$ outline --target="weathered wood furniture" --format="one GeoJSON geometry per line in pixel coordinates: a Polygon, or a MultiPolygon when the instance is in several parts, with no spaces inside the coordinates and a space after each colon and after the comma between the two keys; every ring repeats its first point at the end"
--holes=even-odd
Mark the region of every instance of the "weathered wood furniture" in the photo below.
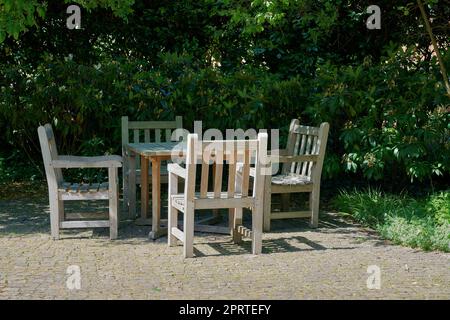
{"type": "MultiPolygon", "coordinates": [[[[123,181],[123,195],[125,210],[128,209],[129,214],[133,219],[136,213],[135,202],[136,190],[135,185],[131,186],[129,180],[131,171],[135,171],[135,177],[134,184],[141,184],[141,200],[144,206],[148,208],[149,195],[148,194],[148,184],[153,182],[154,179],[148,179],[148,175],[145,175],[143,179],[140,171],[144,170],[148,172],[149,161],[143,156],[138,162],[135,156],[137,154],[127,154],[127,144],[132,143],[152,143],[169,142],[173,139],[172,135],[174,130],[182,128],[182,116],[177,116],[174,121],[129,121],[128,116],[123,116],[121,121],[122,131],[122,154],[124,158],[123,181]],[[130,142],[130,135],[131,131],[133,139],[130,142]]],[[[161,166],[157,168],[154,167],[152,161],[152,171],[150,171],[150,175],[155,171],[161,171],[159,179],[160,183],[167,183],[167,168],[159,162],[154,164],[161,166]]]]}
{"type": "Polygon", "coordinates": [[[264,231],[270,231],[270,227],[271,219],[305,218],[310,218],[310,225],[315,228],[318,226],[320,186],[321,175],[329,128],[329,124],[325,122],[318,127],[303,126],[299,124],[299,119],[292,119],[290,126],[286,149],[280,150],[277,155],[273,151],[269,158],[272,164],[277,163],[282,164],[281,169],[281,173],[271,177],[266,175],[264,191],[264,231]],[[309,210],[305,211],[289,211],[290,197],[290,193],[299,193],[304,192],[309,193],[309,210]],[[281,194],[282,198],[282,212],[277,212],[272,211],[271,202],[271,194],[281,194]]]}
{"type": "Polygon", "coordinates": [[[252,254],[261,254],[262,244],[263,210],[263,195],[264,179],[262,173],[261,159],[267,159],[267,133],[260,133],[257,140],[228,140],[198,141],[198,134],[190,134],[187,139],[186,165],[185,169],[175,162],[168,165],[169,178],[168,215],[168,246],[174,245],[177,239],[183,242],[184,248],[184,258],[193,257],[194,217],[194,210],[199,209],[212,209],[225,208],[234,209],[231,214],[233,223],[231,231],[235,242],[240,242],[243,235],[252,238],[252,254]],[[242,225],[242,208],[252,208],[252,231],[242,225]],[[255,162],[253,194],[248,195],[250,163],[253,158],[255,162]],[[214,163],[216,168],[215,172],[212,191],[208,191],[209,167],[214,163]],[[197,164],[201,164],[201,169],[199,190],[196,192],[197,164]],[[185,180],[184,193],[178,193],[178,177],[185,180]],[[178,228],[178,212],[182,212],[184,217],[183,222],[183,230],[178,228]],[[228,190],[222,190],[222,182],[228,174],[228,190]],[[237,164],[241,165],[243,174],[237,179],[237,164]]]}
{"type": "Polygon", "coordinates": [[[118,156],[78,157],[79,156],[62,156],[58,155],[56,144],[52,128],[50,124],[38,127],[38,132],[48,185],[51,227],[51,234],[54,239],[59,239],[59,229],[72,228],[83,228],[110,227],[110,239],[116,239],[118,231],[118,168],[122,166],[122,158],[118,156]],[[65,221],[64,206],[63,201],[68,201],[71,200],[109,200],[109,220],[98,220],[94,221],[90,220],[80,221],[65,221]],[[87,184],[69,183],[64,181],[62,173],[62,168],[108,168],[108,182],[100,184],[87,184]]]}
{"type": "MultiPolygon", "coordinates": [[[[149,235],[151,239],[155,239],[166,234],[167,234],[167,221],[161,218],[161,180],[162,182],[161,172],[162,162],[171,159],[172,153],[176,147],[177,156],[184,157],[186,153],[186,144],[182,142],[162,142],[158,143],[130,143],[125,145],[126,153],[130,156],[135,156],[146,159],[145,163],[152,162],[152,172],[150,175],[152,179],[152,214],[151,223],[147,223],[148,217],[148,197],[145,197],[148,191],[141,192],[141,218],[139,224],[152,226],[152,230],[149,235]]],[[[225,230],[218,227],[213,227],[205,224],[215,223],[219,219],[215,216],[211,218],[206,218],[198,222],[195,227],[196,231],[225,233],[229,233],[229,230],[225,230]]],[[[135,186],[136,170],[130,170],[128,185],[131,195],[136,192],[135,186]]],[[[145,177],[148,176],[149,167],[144,165],[141,169],[141,175],[145,177]]],[[[136,206],[132,202],[135,198],[131,196],[130,201],[130,207],[136,206]]]]}

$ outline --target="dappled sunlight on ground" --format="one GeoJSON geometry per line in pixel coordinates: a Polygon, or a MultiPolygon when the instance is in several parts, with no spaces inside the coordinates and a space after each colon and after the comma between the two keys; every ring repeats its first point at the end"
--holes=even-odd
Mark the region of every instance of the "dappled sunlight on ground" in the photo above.
{"type": "MultiPolygon", "coordinates": [[[[50,240],[48,204],[47,194],[32,199],[0,200],[0,298],[118,298],[156,299],[177,298],[197,299],[216,298],[251,299],[376,298],[450,298],[450,287],[449,254],[434,252],[425,252],[392,245],[376,236],[373,231],[367,230],[332,213],[323,213],[318,229],[310,229],[306,220],[297,219],[273,221],[272,232],[263,235],[263,255],[255,256],[250,254],[251,242],[247,240],[240,244],[234,244],[228,235],[197,233],[194,240],[196,258],[183,260],[181,246],[168,248],[166,236],[151,242],[148,238],[149,226],[137,226],[132,220],[123,220],[120,225],[118,240],[110,242],[108,229],[64,230],[59,241],[50,240]],[[75,264],[81,268],[82,286],[80,290],[69,290],[66,285],[67,267],[75,264]],[[370,264],[380,266],[382,284],[380,290],[368,289],[366,283],[368,276],[367,269],[370,264]]],[[[106,202],[74,202],[66,205],[68,217],[76,218],[75,212],[80,211],[96,217],[106,210],[106,202]]],[[[244,224],[251,225],[250,214],[245,214],[244,224]]],[[[227,223],[224,212],[223,226],[227,223]]]]}

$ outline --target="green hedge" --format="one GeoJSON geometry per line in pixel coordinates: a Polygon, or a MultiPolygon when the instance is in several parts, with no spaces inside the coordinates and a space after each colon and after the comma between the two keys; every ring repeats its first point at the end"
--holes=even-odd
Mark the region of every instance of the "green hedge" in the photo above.
{"type": "Polygon", "coordinates": [[[439,81],[436,67],[428,73],[423,73],[420,65],[413,68],[409,60],[413,52],[399,50],[386,57],[383,63],[375,64],[368,57],[362,65],[338,67],[328,62],[318,67],[314,79],[299,75],[284,79],[261,68],[244,67],[234,72],[226,72],[216,67],[198,65],[190,55],[167,53],[159,56],[155,67],[141,60],[114,60],[85,65],[75,62],[71,56],[60,59],[49,55],[35,68],[28,69],[19,65],[4,66],[0,80],[0,125],[4,128],[1,143],[11,150],[20,150],[39,163],[40,157],[36,131],[37,125],[50,122],[55,128],[61,153],[75,154],[118,153],[120,149],[120,116],[127,115],[134,119],[169,119],[182,114],[186,128],[191,128],[194,120],[203,120],[205,128],[281,128],[285,134],[291,118],[298,117],[304,124],[317,125],[322,121],[330,121],[331,130],[324,170],[324,178],[336,176],[344,172],[357,172],[369,179],[380,179],[386,176],[407,176],[413,179],[423,179],[449,173],[449,102],[439,81]]]}
{"type": "MultiPolygon", "coordinates": [[[[419,180],[433,183],[449,173],[449,97],[445,95],[437,62],[429,50],[429,38],[423,27],[420,13],[413,0],[404,3],[382,0],[377,4],[382,8],[382,30],[368,30],[365,25],[367,0],[299,0],[267,1],[258,0],[152,1],[136,0],[118,1],[74,1],[82,7],[82,30],[66,30],[64,18],[67,2],[33,0],[28,6],[12,6],[14,21],[0,20],[0,42],[0,69],[0,180],[39,177],[42,172],[41,158],[36,131],[38,125],[49,122],[55,127],[60,152],[81,154],[118,153],[120,149],[120,117],[125,114],[135,119],[165,120],[181,114],[189,130],[195,120],[203,120],[205,128],[281,128],[284,140],[290,120],[295,117],[308,125],[317,125],[322,121],[330,122],[331,128],[324,169],[324,178],[332,178],[350,174],[361,180],[381,180],[387,185],[393,182],[400,186],[419,180]],[[31,21],[20,19],[22,11],[37,12],[31,21]]],[[[440,45],[445,67],[450,68],[449,39],[446,30],[450,8],[442,1],[427,1],[427,10],[433,21],[433,31],[440,45]]]]}

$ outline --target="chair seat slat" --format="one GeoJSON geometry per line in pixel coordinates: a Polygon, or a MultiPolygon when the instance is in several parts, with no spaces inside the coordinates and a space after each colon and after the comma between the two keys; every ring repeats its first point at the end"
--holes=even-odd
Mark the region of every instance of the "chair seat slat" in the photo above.
{"type": "Polygon", "coordinates": [[[109,186],[108,182],[103,182],[105,183],[101,183],[99,187],[99,191],[107,191],[109,186]]]}
{"type": "Polygon", "coordinates": [[[89,192],[97,192],[99,188],[100,184],[98,183],[93,183],[89,185],[89,192]]]}
{"type": "Polygon", "coordinates": [[[74,183],[70,186],[69,191],[71,193],[77,193],[79,189],[79,185],[78,183],[74,183]]]}
{"type": "Polygon", "coordinates": [[[84,192],[88,192],[89,188],[90,185],[85,183],[81,184],[79,188],[79,192],[84,193],[84,192]]]}

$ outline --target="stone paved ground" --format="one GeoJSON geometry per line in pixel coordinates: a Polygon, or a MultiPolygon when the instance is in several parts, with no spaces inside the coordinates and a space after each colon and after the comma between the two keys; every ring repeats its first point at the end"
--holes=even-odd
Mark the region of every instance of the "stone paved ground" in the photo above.
{"type": "Polygon", "coordinates": [[[165,237],[154,242],[147,239],[149,227],[138,227],[128,221],[121,225],[119,240],[109,242],[107,230],[63,232],[62,240],[54,241],[49,238],[48,206],[44,195],[38,200],[22,200],[0,201],[0,299],[129,299],[206,299],[210,298],[229,299],[361,299],[365,298],[374,299],[450,299],[450,254],[435,252],[425,252],[389,244],[377,238],[373,233],[330,214],[325,214],[318,229],[310,230],[304,221],[292,220],[273,222],[273,232],[263,235],[263,254],[259,256],[249,254],[249,242],[239,245],[232,244],[229,236],[196,234],[195,247],[198,258],[183,260],[181,247],[167,248],[165,237]],[[67,267],[76,264],[81,268],[81,290],[69,290],[66,285],[67,267]],[[366,288],[368,265],[378,265],[381,270],[381,286],[379,290],[366,288]]]}

